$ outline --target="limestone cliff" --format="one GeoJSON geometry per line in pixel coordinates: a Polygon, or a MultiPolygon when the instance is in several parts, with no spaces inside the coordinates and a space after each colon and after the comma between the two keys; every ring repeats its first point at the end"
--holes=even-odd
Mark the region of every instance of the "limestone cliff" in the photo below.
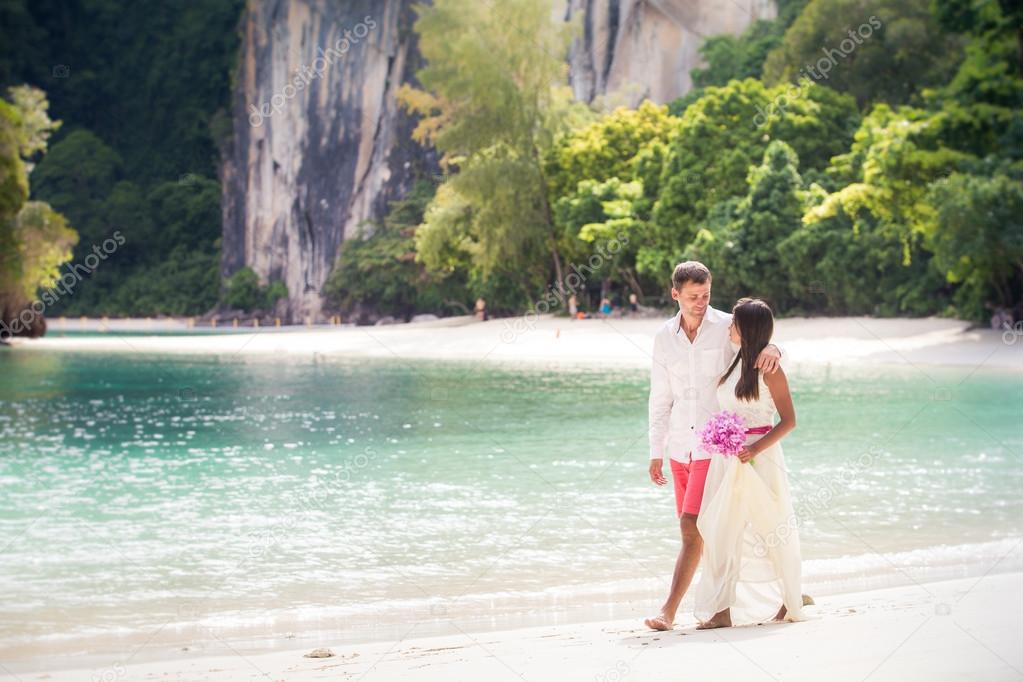
{"type": "Polygon", "coordinates": [[[387,200],[401,195],[409,188],[415,170],[432,169],[436,162],[409,138],[414,123],[398,108],[394,93],[421,65],[414,43],[412,0],[249,0],[242,21],[243,41],[234,100],[233,137],[222,168],[224,227],[222,271],[225,276],[248,264],[264,279],[284,280],[290,293],[289,311],[294,319],[317,314],[321,307],[319,292],[332,267],[342,241],[357,234],[362,221],[384,214],[387,200]]]}
{"type": "Polygon", "coordinates": [[[617,93],[623,103],[633,107],[645,98],[665,104],[691,89],[690,70],[700,64],[698,49],[706,38],[723,33],[739,34],[756,19],[773,19],[777,14],[773,0],[568,0],[565,19],[578,18],[582,25],[582,34],[574,42],[569,55],[571,84],[577,99],[588,101],[607,93],[617,93]]]}
{"type": "MultiPolygon", "coordinates": [[[[418,176],[436,172],[436,158],[409,139],[414,122],[396,105],[395,92],[403,83],[412,81],[421,61],[412,29],[414,0],[249,0],[241,21],[243,37],[233,101],[233,133],[221,167],[224,221],[222,274],[229,275],[248,264],[265,281],[276,278],[288,284],[290,317],[318,316],[322,305],[319,293],[345,240],[358,234],[360,223],[383,215],[388,200],[401,196],[418,176]]],[[[635,104],[645,97],[664,103],[689,90],[689,70],[698,63],[697,49],[704,37],[724,32],[740,33],[753,19],[774,16],[771,0],[566,0],[558,16],[581,21],[581,34],[569,50],[570,81],[578,98],[587,101],[611,91],[625,92],[625,103],[635,104]]]]}

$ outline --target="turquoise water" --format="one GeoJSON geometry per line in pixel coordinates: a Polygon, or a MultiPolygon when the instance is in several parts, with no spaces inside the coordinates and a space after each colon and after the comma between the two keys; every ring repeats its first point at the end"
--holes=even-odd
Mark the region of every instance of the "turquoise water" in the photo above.
{"type": "MultiPolygon", "coordinates": [[[[646,372],[629,370],[590,370],[418,362],[315,361],[18,351],[0,352],[0,495],[0,658],[33,655],[55,640],[68,652],[196,640],[204,632],[279,637],[312,629],[354,639],[370,639],[411,620],[490,618],[489,625],[559,621],[584,602],[601,617],[657,605],[679,546],[671,488],[657,489],[647,481],[646,372]]],[[[783,442],[800,518],[807,584],[821,590],[910,582],[1019,568],[1023,478],[1023,375],[994,371],[906,366],[839,368],[795,367],[790,372],[800,427],[783,442]]]]}

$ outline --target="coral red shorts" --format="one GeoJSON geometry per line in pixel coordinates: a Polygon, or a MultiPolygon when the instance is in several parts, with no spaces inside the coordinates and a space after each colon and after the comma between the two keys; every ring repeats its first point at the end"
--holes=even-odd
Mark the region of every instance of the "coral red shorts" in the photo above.
{"type": "Polygon", "coordinates": [[[670,464],[673,479],[677,514],[680,518],[683,513],[698,515],[700,508],[704,491],[705,483],[711,459],[693,460],[687,464],[671,459],[670,464]]]}

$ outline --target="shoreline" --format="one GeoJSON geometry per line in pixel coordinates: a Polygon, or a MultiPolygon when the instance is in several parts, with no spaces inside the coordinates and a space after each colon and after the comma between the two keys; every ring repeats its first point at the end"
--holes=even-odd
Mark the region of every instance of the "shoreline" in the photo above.
{"type": "MultiPolygon", "coordinates": [[[[606,583],[569,583],[536,590],[469,593],[456,596],[439,594],[350,605],[298,605],[277,609],[252,609],[236,612],[193,612],[188,599],[175,618],[154,617],[145,625],[97,625],[94,630],[22,637],[0,646],[0,660],[14,672],[39,673],[82,668],[91,662],[101,667],[116,659],[130,658],[135,665],[153,666],[204,658],[219,646],[228,644],[236,650],[262,655],[282,654],[324,646],[353,651],[400,638],[413,621],[418,638],[443,636],[455,631],[479,637],[502,636],[512,631],[560,628],[577,629],[612,621],[635,629],[659,602],[671,576],[667,573],[660,579],[633,577],[606,583]]],[[[865,554],[803,560],[803,591],[822,603],[852,595],[872,595],[891,590],[911,591],[932,583],[981,580],[994,575],[1018,574],[1023,586],[1023,537],[1008,537],[998,540],[962,545],[942,545],[884,554],[865,554]]],[[[679,622],[692,621],[692,593],[688,594],[680,609],[679,622]]]]}
{"type": "Polygon", "coordinates": [[[835,680],[934,679],[1016,679],[1023,667],[1023,651],[1014,643],[1023,619],[1023,572],[1013,572],[825,596],[806,609],[809,620],[801,623],[750,625],[715,631],[695,631],[692,616],[681,614],[673,631],[664,633],[649,631],[633,618],[473,633],[449,623],[446,634],[432,634],[413,621],[391,640],[337,646],[326,640],[270,653],[212,637],[200,656],[186,654],[159,661],[109,661],[104,665],[48,672],[46,680],[107,679],[104,674],[128,680],[162,678],[217,681],[256,678],[308,680],[336,677],[343,679],[428,680],[475,679],[482,676],[535,680],[650,679],[672,670],[727,679],[819,679],[825,672],[835,680]],[[335,654],[328,658],[308,658],[303,655],[324,646],[335,654]]]}
{"type": "MultiPolygon", "coordinates": [[[[297,327],[238,329],[182,334],[146,335],[146,329],[128,323],[109,330],[106,335],[81,335],[69,327],[70,336],[63,336],[56,326],[42,339],[13,338],[11,350],[38,350],[140,354],[213,355],[299,359],[351,358],[355,359],[458,360],[470,362],[585,365],[595,367],[650,367],[653,336],[667,318],[620,318],[580,320],[548,316],[494,319],[481,323],[465,317],[407,324],[366,327],[297,327]]],[[[852,364],[859,362],[1023,370],[1023,335],[973,327],[967,322],[942,318],[795,318],[778,319],[774,339],[782,346],[790,364],[852,364]]]]}
{"type": "MultiPolygon", "coordinates": [[[[215,622],[169,623],[166,630],[118,635],[118,628],[101,629],[90,643],[45,636],[10,648],[0,672],[41,679],[239,679],[243,677],[305,680],[339,675],[344,679],[467,679],[487,675],[539,679],[648,679],[682,664],[683,670],[717,676],[722,672],[707,660],[733,654],[741,641],[766,655],[766,675],[735,657],[730,676],[816,679],[825,668],[839,667],[853,679],[882,679],[890,659],[878,660],[879,673],[858,669],[846,650],[874,653],[873,647],[914,637],[916,630],[949,620],[937,607],[953,605],[971,583],[999,582],[1003,593],[988,596],[983,611],[997,611],[1007,604],[1015,612],[1000,615],[1000,633],[1018,628],[1023,596],[1023,568],[1016,545],[978,563],[963,556],[938,566],[927,556],[904,564],[888,555],[869,557],[888,574],[871,581],[857,561],[826,590],[807,571],[806,592],[816,597],[826,624],[734,628],[736,642],[723,639],[732,635],[693,632],[691,619],[684,630],[659,636],[640,627],[659,585],[641,592],[620,592],[598,585],[584,592],[560,587],[554,606],[537,599],[511,614],[504,593],[471,603],[482,616],[465,618],[463,604],[438,618],[430,605],[366,604],[388,610],[389,618],[336,616],[304,621],[268,611],[258,625],[232,629],[215,622]],[[763,645],[762,639],[808,667],[794,670],[763,645]],[[318,661],[301,655],[318,646],[331,646],[336,656],[318,661]],[[652,663],[632,664],[631,651],[659,651],[652,663]],[[702,654],[682,658],[674,643],[696,643],[702,654]],[[930,581],[952,596],[934,602],[930,581]],[[826,656],[807,646],[802,635],[819,637],[816,645],[826,656]],[[123,665],[114,656],[126,659],[138,647],[142,651],[123,665]],[[859,625],[844,630],[851,615],[859,625]],[[930,607],[930,624],[920,622],[930,607]]],[[[10,351],[38,359],[50,353],[126,353],[135,363],[152,354],[246,362],[431,361],[507,364],[529,367],[648,370],[653,336],[664,319],[570,320],[547,316],[516,329],[513,320],[449,320],[378,327],[288,328],[243,332],[126,336],[56,335],[36,340],[16,339],[10,351]]],[[[778,321],[775,338],[784,349],[787,366],[870,367],[899,365],[928,375],[929,366],[951,370],[938,375],[943,385],[982,371],[1023,372],[1023,339],[948,319],[791,318],[778,321]]],[[[999,641],[984,648],[956,640],[950,665],[934,666],[906,661],[902,670],[937,678],[955,668],[955,662],[999,652],[999,658],[960,670],[1000,680],[1023,668],[999,641]]],[[[979,616],[965,624],[985,639],[999,637],[979,616]]],[[[966,630],[958,626],[940,635],[961,637],[966,630]]]]}

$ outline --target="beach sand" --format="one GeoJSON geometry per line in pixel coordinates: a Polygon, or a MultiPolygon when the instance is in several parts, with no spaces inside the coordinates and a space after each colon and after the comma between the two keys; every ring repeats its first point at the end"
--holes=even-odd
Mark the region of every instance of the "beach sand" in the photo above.
{"type": "Polygon", "coordinates": [[[931,680],[1017,680],[1023,677],[1023,650],[1017,641],[1023,621],[1023,573],[991,574],[979,577],[825,597],[806,610],[811,619],[802,623],[754,625],[710,631],[696,631],[690,617],[668,633],[651,632],[632,620],[543,627],[476,634],[455,629],[447,636],[417,638],[415,622],[399,640],[352,646],[334,646],[332,658],[304,658],[309,649],[263,653],[244,650],[214,641],[207,650],[223,653],[155,662],[113,664],[109,667],[59,671],[48,674],[22,673],[19,679],[57,682],[94,679],[129,680],[401,680],[405,681],[512,680],[606,681],[668,679],[740,680],[931,680]]]}
{"type": "MultiPolygon", "coordinates": [[[[614,366],[650,367],[653,335],[666,318],[622,318],[579,320],[550,316],[527,316],[478,322],[469,317],[447,318],[432,322],[368,327],[265,327],[250,331],[234,330],[230,334],[158,335],[123,335],[123,331],[144,331],[155,323],[140,321],[108,321],[109,336],[60,336],[62,330],[104,328],[98,321],[51,321],[49,335],[40,339],[13,339],[19,348],[132,353],[212,354],[236,356],[388,358],[406,360],[429,359],[483,362],[582,364],[595,367],[614,366]]],[[[775,341],[783,346],[787,362],[848,364],[858,362],[975,367],[1006,367],[1023,370],[1023,334],[973,328],[964,321],[940,318],[889,318],[845,317],[837,318],[785,318],[776,323],[775,341]]],[[[164,323],[169,332],[185,325],[164,323]]]]}

